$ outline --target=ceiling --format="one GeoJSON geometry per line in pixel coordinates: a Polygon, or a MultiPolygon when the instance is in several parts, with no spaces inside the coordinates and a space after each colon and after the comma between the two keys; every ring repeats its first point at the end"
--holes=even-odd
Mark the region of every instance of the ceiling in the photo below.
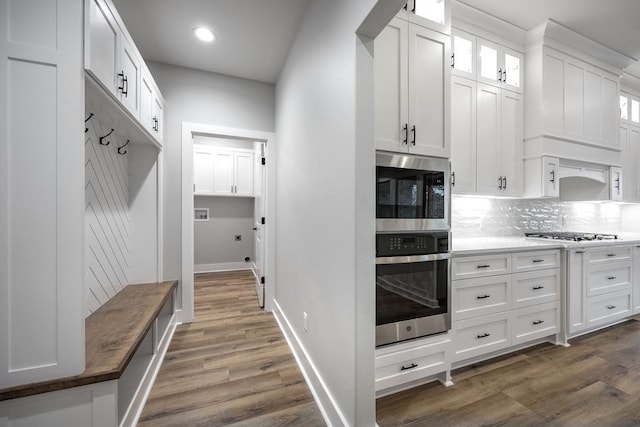
{"type": "MultiPolygon", "coordinates": [[[[272,83],[276,82],[305,11],[309,0],[113,0],[135,42],[145,59],[272,83]],[[207,44],[194,39],[192,29],[199,25],[209,26],[218,37],[214,43],[207,44]]],[[[640,59],[640,0],[629,0],[459,0],[464,3],[528,30],[551,18],[579,33],[632,58],[640,59]]],[[[627,70],[632,74],[640,76],[640,64],[636,63],[627,70]]]]}
{"type": "Polygon", "coordinates": [[[115,5],[136,45],[145,59],[272,83],[277,80],[309,0],[112,0],[115,5]],[[217,40],[212,43],[205,43],[195,39],[192,32],[196,26],[206,26],[215,33],[217,40]]]}

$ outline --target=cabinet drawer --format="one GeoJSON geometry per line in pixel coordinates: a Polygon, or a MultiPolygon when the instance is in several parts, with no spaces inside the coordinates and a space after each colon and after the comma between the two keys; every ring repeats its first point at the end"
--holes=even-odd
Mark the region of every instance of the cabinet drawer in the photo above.
{"type": "Polygon", "coordinates": [[[518,344],[555,334],[559,331],[559,303],[553,302],[524,308],[513,311],[513,326],[512,345],[518,344]]]}
{"type": "Polygon", "coordinates": [[[511,267],[511,256],[508,254],[498,254],[489,256],[478,256],[454,258],[452,261],[452,278],[453,280],[496,275],[510,273],[511,267]]]}
{"type": "Polygon", "coordinates": [[[452,281],[452,305],[453,321],[461,320],[484,315],[496,313],[510,309],[511,303],[511,275],[500,275],[488,277],[452,281]]]}
{"type": "Polygon", "coordinates": [[[375,387],[376,391],[382,390],[391,387],[416,380],[446,371],[450,368],[449,358],[447,355],[450,349],[451,341],[448,339],[435,343],[426,345],[420,345],[413,348],[407,347],[408,343],[403,344],[403,350],[393,351],[394,347],[386,348],[382,349],[383,353],[382,355],[378,349],[375,361],[375,387]]]}
{"type": "Polygon", "coordinates": [[[512,278],[512,285],[513,307],[518,308],[525,307],[537,304],[555,301],[559,300],[560,282],[560,268],[553,269],[514,274],[512,278]]]}
{"type": "Polygon", "coordinates": [[[601,295],[589,298],[587,304],[587,309],[588,327],[598,326],[624,318],[631,315],[631,295],[630,291],[621,291],[608,294],[601,295]]]}
{"type": "Polygon", "coordinates": [[[614,261],[627,260],[631,260],[631,246],[608,246],[610,247],[597,248],[593,248],[588,251],[589,261],[590,264],[595,264],[614,261]]]}
{"type": "Polygon", "coordinates": [[[521,272],[552,268],[560,268],[560,250],[546,250],[543,251],[516,253],[512,254],[513,260],[513,272],[521,272]]]}
{"type": "Polygon", "coordinates": [[[510,346],[510,328],[509,313],[500,313],[472,319],[453,322],[454,334],[454,361],[458,361],[478,356],[508,347],[510,346]]]}
{"type": "Polygon", "coordinates": [[[631,287],[631,263],[622,262],[620,263],[609,263],[589,266],[589,271],[587,285],[588,290],[587,295],[590,296],[598,295],[629,288],[631,287]]]}

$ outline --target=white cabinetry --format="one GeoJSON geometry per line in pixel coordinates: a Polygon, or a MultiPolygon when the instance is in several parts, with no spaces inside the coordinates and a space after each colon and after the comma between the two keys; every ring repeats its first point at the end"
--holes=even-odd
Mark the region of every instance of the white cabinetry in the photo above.
{"type": "Polygon", "coordinates": [[[632,251],[632,261],[633,283],[633,314],[637,314],[640,313],[640,244],[634,244],[632,251]]]}
{"type": "Polygon", "coordinates": [[[391,393],[418,384],[427,378],[438,375],[441,382],[447,385],[451,385],[450,375],[451,359],[451,340],[449,334],[440,334],[435,336],[420,339],[376,349],[375,364],[375,391],[380,395],[391,393]]]}
{"type": "Polygon", "coordinates": [[[524,197],[541,198],[555,198],[559,197],[559,181],[560,177],[559,172],[559,165],[560,161],[558,157],[543,156],[536,158],[528,159],[524,160],[524,197]]]}
{"type": "Polygon", "coordinates": [[[451,31],[451,0],[408,0],[403,9],[399,12],[397,16],[408,21],[443,33],[449,35],[451,31]]]}
{"type": "Polygon", "coordinates": [[[253,176],[254,166],[253,162],[254,154],[248,151],[239,151],[218,149],[204,146],[194,145],[194,195],[235,196],[254,197],[254,181],[253,176]]]}
{"type": "Polygon", "coordinates": [[[375,40],[375,59],[374,64],[375,84],[375,137],[377,149],[443,157],[449,157],[449,110],[450,70],[449,65],[450,37],[395,17],[375,40]]]}
{"type": "Polygon", "coordinates": [[[523,101],[521,93],[522,54],[457,30],[453,34],[454,52],[452,63],[452,72],[457,75],[451,78],[451,144],[452,180],[454,193],[517,196],[522,194],[523,101]],[[513,80],[507,80],[509,75],[503,73],[505,58],[517,58],[517,60],[507,59],[517,73],[513,80]]]}
{"type": "Polygon", "coordinates": [[[519,252],[480,256],[464,256],[454,258],[452,265],[452,313],[454,336],[454,362],[460,362],[479,357],[520,344],[559,333],[560,329],[560,250],[543,250],[532,252],[519,252]]]}
{"type": "Polygon", "coordinates": [[[640,100],[636,96],[629,93],[621,93],[620,100],[620,126],[619,133],[621,153],[622,177],[624,184],[622,194],[622,201],[627,202],[640,202],[640,100]]]}
{"type": "MultiPolygon", "coordinates": [[[[85,197],[83,116],[84,112],[84,74],[82,70],[82,3],[75,1],[18,1],[0,0],[0,61],[0,130],[0,321],[0,388],[4,388],[75,375],[84,371],[84,311],[83,303],[85,263],[84,257],[85,197]]],[[[0,426],[7,422],[1,409],[0,426]]]]}
{"type": "MultiPolygon", "coordinates": [[[[130,137],[136,142],[140,142],[140,132],[161,148],[163,136],[161,126],[164,101],[142,58],[110,0],[85,0],[85,26],[84,65],[92,81],[113,97],[110,101],[121,107],[138,126],[122,125],[126,118],[120,119],[111,114],[99,114],[103,123],[118,129],[119,134],[130,137]]],[[[101,101],[87,103],[93,108],[97,108],[101,101]]],[[[93,96],[93,89],[87,96],[93,96]]],[[[99,112],[95,111],[97,117],[99,112]]]]}
{"type": "Polygon", "coordinates": [[[631,315],[632,311],[632,247],[628,245],[610,245],[612,246],[571,249],[567,251],[567,290],[568,294],[567,303],[568,335],[576,335],[597,327],[602,327],[631,315]]]}

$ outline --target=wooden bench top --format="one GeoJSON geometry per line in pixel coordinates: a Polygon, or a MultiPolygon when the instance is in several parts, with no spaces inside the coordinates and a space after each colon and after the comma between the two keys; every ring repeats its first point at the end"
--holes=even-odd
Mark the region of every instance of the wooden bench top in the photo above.
{"type": "Polygon", "coordinates": [[[153,322],[177,285],[177,281],[166,281],[159,283],[139,284],[127,286],[101,307],[85,319],[85,371],[80,375],[8,388],[0,390],[0,401],[60,390],[105,381],[117,379],[121,376],[153,322]]]}

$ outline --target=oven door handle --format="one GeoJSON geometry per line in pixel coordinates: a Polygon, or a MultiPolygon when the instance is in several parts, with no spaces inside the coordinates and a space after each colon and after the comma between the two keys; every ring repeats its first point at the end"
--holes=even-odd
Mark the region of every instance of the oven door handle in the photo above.
{"type": "Polygon", "coordinates": [[[442,260],[447,260],[451,258],[451,253],[441,253],[437,254],[414,255],[408,256],[386,257],[376,257],[376,265],[385,264],[401,264],[421,262],[437,261],[442,260]]]}

